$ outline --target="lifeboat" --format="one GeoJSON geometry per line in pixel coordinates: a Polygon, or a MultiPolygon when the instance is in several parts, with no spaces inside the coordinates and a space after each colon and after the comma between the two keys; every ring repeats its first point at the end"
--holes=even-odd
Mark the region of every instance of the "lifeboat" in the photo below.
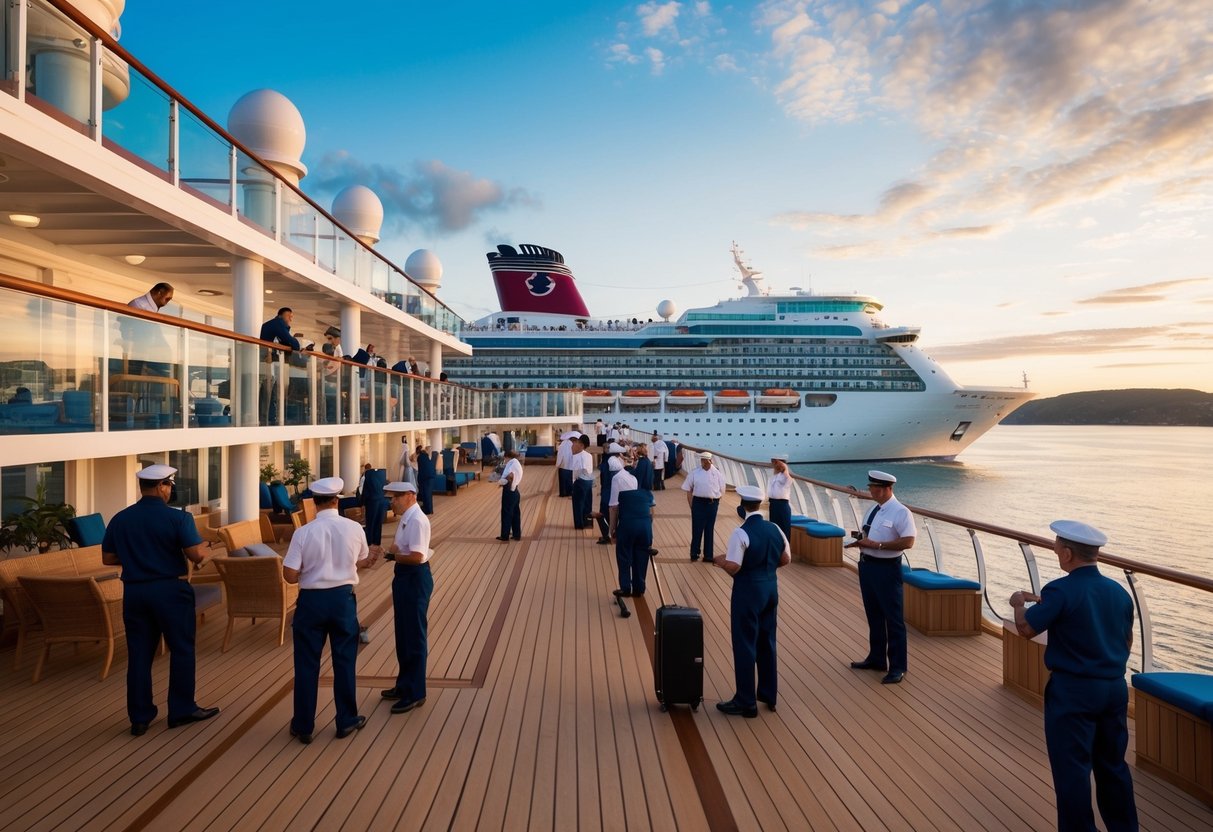
{"type": "Polygon", "coordinates": [[[617,398],[616,394],[609,390],[601,389],[588,389],[582,391],[583,403],[591,405],[604,405],[608,406],[613,404],[617,398]]]}
{"type": "Polygon", "coordinates": [[[654,389],[632,389],[624,392],[620,403],[624,405],[643,406],[651,406],[659,404],[661,400],[661,395],[659,391],[654,389]]]}
{"type": "Polygon", "coordinates": [[[748,406],[751,399],[751,394],[747,391],[735,389],[726,389],[716,392],[713,396],[713,403],[717,406],[733,407],[740,406],[748,406]]]}
{"type": "Polygon", "coordinates": [[[707,394],[702,390],[684,388],[672,390],[666,395],[666,405],[676,407],[692,407],[705,405],[707,401],[707,394]]]}
{"type": "Polygon", "coordinates": [[[757,398],[758,404],[762,406],[771,406],[788,407],[798,405],[800,400],[799,395],[796,390],[784,388],[766,388],[757,398]]]}

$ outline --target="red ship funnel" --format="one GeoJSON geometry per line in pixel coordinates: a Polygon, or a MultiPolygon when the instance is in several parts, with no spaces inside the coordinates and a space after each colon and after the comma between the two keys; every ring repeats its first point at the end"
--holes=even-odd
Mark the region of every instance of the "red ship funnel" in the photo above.
{"type": "Polygon", "coordinates": [[[486,254],[494,278],[495,286],[502,312],[524,312],[561,315],[588,318],[589,312],[575,284],[575,280],[559,252],[541,246],[523,244],[520,251],[509,245],[498,245],[498,251],[486,254]]]}

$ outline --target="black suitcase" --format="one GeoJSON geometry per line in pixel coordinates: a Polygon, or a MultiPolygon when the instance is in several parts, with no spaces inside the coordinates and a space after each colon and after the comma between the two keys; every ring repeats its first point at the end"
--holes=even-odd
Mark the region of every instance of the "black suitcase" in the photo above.
{"type": "MultiPolygon", "coordinates": [[[[696,712],[703,696],[703,661],[704,645],[702,616],[697,608],[665,604],[662,596],[663,605],[656,610],[654,640],[654,671],[656,696],[664,712],[670,705],[687,704],[696,712]]],[[[657,579],[658,591],[661,596],[661,585],[657,579]]],[[[656,580],[656,567],[653,574],[656,580]]]]}

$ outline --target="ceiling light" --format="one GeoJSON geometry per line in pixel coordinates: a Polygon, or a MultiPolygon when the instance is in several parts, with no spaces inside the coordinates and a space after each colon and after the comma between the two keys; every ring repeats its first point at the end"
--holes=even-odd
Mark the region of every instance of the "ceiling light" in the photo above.
{"type": "Polygon", "coordinates": [[[271,289],[265,289],[264,292],[267,295],[271,295],[273,294],[273,290],[271,289]]]}
{"type": "Polygon", "coordinates": [[[206,288],[197,290],[197,294],[202,296],[213,297],[222,295],[222,292],[212,289],[204,289],[206,288]]]}
{"type": "Polygon", "coordinates": [[[129,264],[135,266],[142,264],[146,259],[145,255],[135,254],[125,255],[124,260],[129,264]]]}
{"type": "Polygon", "coordinates": [[[8,215],[9,221],[14,225],[25,228],[34,228],[38,227],[41,221],[40,217],[34,215],[13,213],[8,215]]]}
{"type": "Polygon", "coordinates": [[[230,262],[226,261],[216,261],[214,266],[221,268],[226,268],[230,267],[230,262]]]}

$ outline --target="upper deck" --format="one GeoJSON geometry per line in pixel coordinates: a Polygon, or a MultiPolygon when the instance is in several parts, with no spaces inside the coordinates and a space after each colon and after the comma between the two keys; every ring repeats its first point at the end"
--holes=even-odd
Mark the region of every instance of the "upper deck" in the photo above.
{"type": "MultiPolygon", "coordinates": [[[[911,671],[901,686],[880,686],[878,676],[847,667],[867,646],[855,572],[794,564],[781,572],[779,711],[750,720],[725,717],[712,706],[733,688],[726,574],[685,558],[688,527],[684,493],[659,491],[654,543],[667,597],[704,610],[706,707],[659,712],[653,695],[650,653],[655,584],[630,619],[619,619],[609,593],[615,582],[614,551],[571,529],[568,503],[555,497],[555,469],[531,465],[523,482],[523,543],[496,542],[498,491],[483,481],[437,502],[433,519],[435,591],[430,612],[429,696],[424,708],[393,717],[377,692],[395,679],[389,568],[364,573],[358,592],[360,616],[373,638],[358,657],[359,697],[368,727],[344,741],[334,739],[332,699],[322,687],[315,743],[305,747],[289,739],[293,650],[275,645],[276,624],[238,622],[231,651],[220,653],[225,614],[213,609],[198,631],[198,700],[224,710],[211,722],[168,732],[161,718],[142,739],[127,734],[122,647],[108,679],[96,682],[100,651],[57,648],[42,682],[29,681],[39,642],[35,639],[19,672],[11,672],[11,652],[0,653],[0,827],[7,829],[419,829],[423,828],[548,829],[1053,829],[1056,821],[1040,712],[1003,688],[997,638],[930,639],[910,631],[911,671]]],[[[1133,771],[1142,829],[1201,830],[1213,827],[1213,810],[1136,767],[1133,771]]],[[[719,549],[736,522],[729,493],[716,528],[719,549]]],[[[168,659],[158,658],[154,668],[157,697],[163,701],[168,659]]]]}

